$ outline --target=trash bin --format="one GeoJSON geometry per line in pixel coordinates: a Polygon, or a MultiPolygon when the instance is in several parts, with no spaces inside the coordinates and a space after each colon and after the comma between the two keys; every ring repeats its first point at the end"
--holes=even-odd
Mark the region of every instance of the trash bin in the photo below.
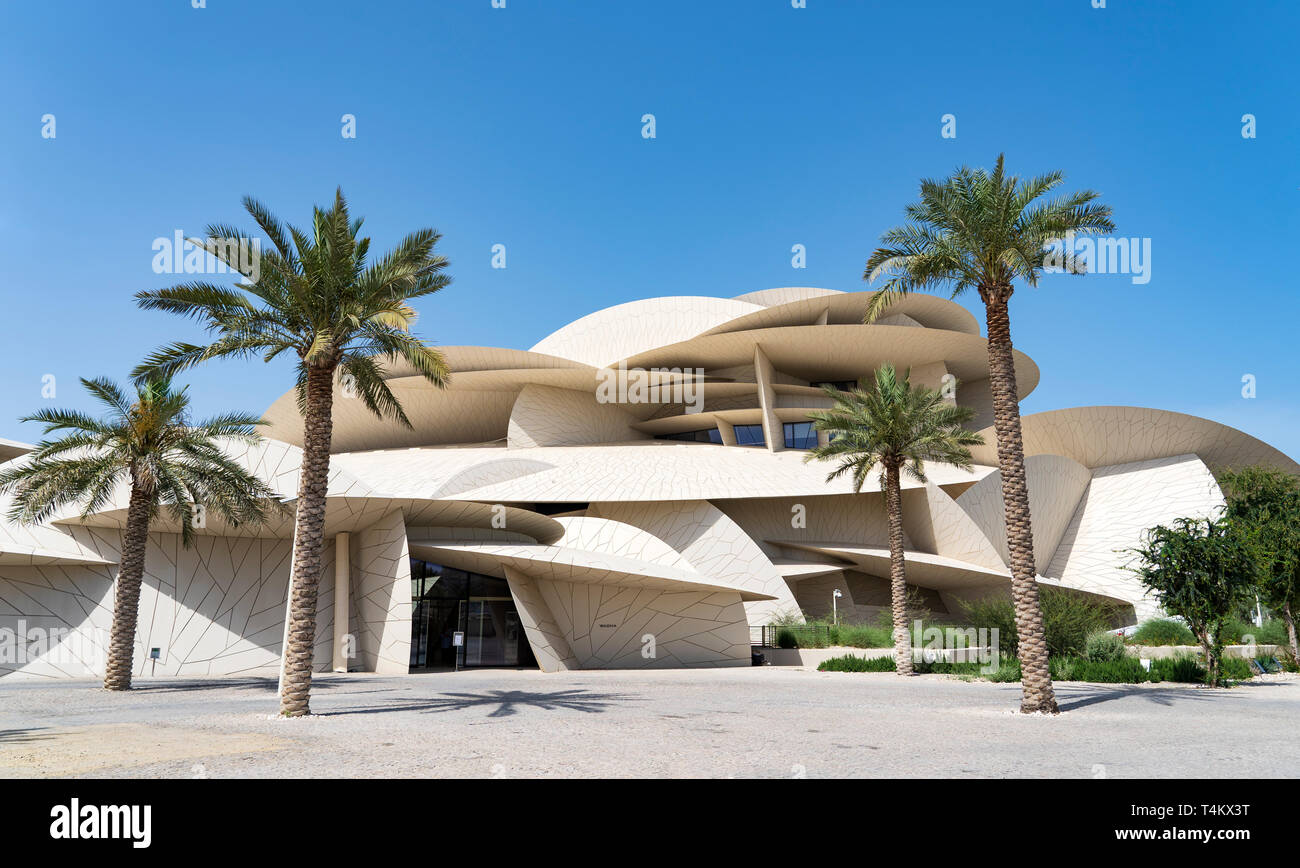
{"type": "Polygon", "coordinates": [[[751,662],[753,666],[763,666],[765,663],[765,655],[760,651],[751,648],[751,662]]]}

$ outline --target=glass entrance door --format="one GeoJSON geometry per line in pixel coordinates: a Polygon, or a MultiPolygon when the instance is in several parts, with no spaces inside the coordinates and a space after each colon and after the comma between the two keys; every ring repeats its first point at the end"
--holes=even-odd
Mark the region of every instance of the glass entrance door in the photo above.
{"type": "Polygon", "coordinates": [[[461,601],[461,623],[465,636],[462,665],[470,667],[479,666],[521,666],[521,646],[527,647],[519,617],[512,599],[508,597],[482,597],[461,601]]]}
{"type": "Polygon", "coordinates": [[[531,667],[537,666],[505,579],[460,570],[415,558],[411,558],[412,609],[410,670],[486,666],[531,667]],[[453,644],[456,631],[465,633],[465,643],[458,647],[453,644]]]}

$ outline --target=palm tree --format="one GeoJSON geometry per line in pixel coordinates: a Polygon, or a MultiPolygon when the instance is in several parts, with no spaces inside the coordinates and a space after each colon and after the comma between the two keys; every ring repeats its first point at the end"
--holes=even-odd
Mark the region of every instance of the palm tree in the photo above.
{"type": "MultiPolygon", "coordinates": [[[[1022,712],[1057,712],[1039,602],[1008,305],[1015,279],[1035,287],[1046,264],[1046,248],[1072,233],[1083,235],[1113,231],[1110,207],[1095,202],[1099,194],[1086,190],[1043,202],[1035,201],[1061,184],[1063,173],[1053,172],[1025,181],[1004,174],[1004,157],[999,155],[994,172],[963,167],[943,182],[927,178],[920,184],[920,201],[906,206],[907,223],[883,233],[881,246],[869,256],[863,279],[887,278],[869,304],[863,321],[871,323],[895,300],[912,292],[950,286],[954,297],[974,286],[986,308],[988,355],[996,437],[1022,669],[1022,712]]],[[[1066,273],[1082,274],[1086,266],[1068,251],[1055,255],[1066,273]]]]}
{"type": "Polygon", "coordinates": [[[168,379],[154,379],[138,385],[134,399],[109,379],[80,380],[86,390],[109,410],[102,419],[72,410],[45,409],[21,420],[45,424],[44,434],[69,432],[59,439],[42,441],[24,462],[0,472],[0,492],[15,494],[8,515],[10,521],[41,524],[67,505],[80,504],[83,518],[111,504],[116,487],[129,482],[130,492],[122,544],[104,686],[111,690],[130,690],[138,608],[150,524],[165,506],[180,526],[183,544],[193,542],[196,506],[220,516],[232,526],[263,522],[275,503],[275,492],[225,453],[219,440],[250,445],[261,441],[254,427],[264,423],[258,418],[230,412],[195,424],[188,420],[189,399],[185,389],[173,390],[168,379]]]}
{"type": "Polygon", "coordinates": [[[929,460],[971,469],[972,455],[967,447],[984,443],[982,437],[961,427],[975,415],[972,409],[948,404],[940,392],[910,384],[910,372],[900,380],[893,366],[885,364],[876,371],[874,385],[843,392],[830,385],[823,388],[834,403],[833,409],[809,413],[817,430],[829,433],[828,443],[815,447],[804,460],[838,461],[827,482],[849,472],[857,494],[874,468],[879,467],[888,512],[892,617],[897,672],[904,675],[914,674],[907,609],[902,517],[901,474],[905,470],[910,477],[925,483],[924,463],[929,460]]]}
{"type": "Polygon", "coordinates": [[[417,315],[408,302],[439,291],[450,283],[446,258],[433,253],[441,234],[425,228],[408,235],[387,256],[368,262],[369,238],[359,236],[362,220],[352,220],[340,189],[330,210],[314,209],[311,234],[281,223],[260,202],[245,196],[243,205],[272,244],[248,257],[247,235],[225,226],[208,226],[206,248],[244,278],[235,288],[197,281],[136,294],[141,308],[173,312],[200,321],[213,339],[203,346],[178,341],[156,352],[137,371],[137,375],[169,374],[211,359],[232,358],[272,360],[287,352],[296,355],[298,404],[305,424],[292,562],[287,638],[282,667],[280,713],[287,716],[308,715],[316,613],[331,447],[335,379],[340,373],[370,412],[412,427],[402,407],[385,382],[384,360],[402,359],[428,381],[442,388],[450,379],[444,356],[409,333],[417,315]]]}

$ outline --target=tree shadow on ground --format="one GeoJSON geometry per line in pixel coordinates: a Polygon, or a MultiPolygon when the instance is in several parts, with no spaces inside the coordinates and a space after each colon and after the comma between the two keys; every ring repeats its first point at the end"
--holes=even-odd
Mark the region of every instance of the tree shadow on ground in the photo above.
{"type": "MultiPolygon", "coordinates": [[[[223,677],[183,679],[177,678],[133,682],[131,693],[144,693],[153,694],[228,689],[245,689],[275,694],[278,684],[278,677],[270,676],[248,676],[244,677],[223,677]]],[[[313,694],[341,687],[367,683],[373,679],[350,677],[346,680],[312,678],[311,689],[313,694]]]]}
{"type": "Polygon", "coordinates": [[[21,729],[0,730],[0,746],[24,744],[51,739],[53,736],[45,732],[46,727],[34,727],[21,729]]]}
{"type": "Polygon", "coordinates": [[[1230,699],[1232,695],[1221,690],[1212,690],[1191,685],[1155,688],[1124,684],[1068,686],[1059,683],[1054,685],[1060,711],[1065,712],[1120,699],[1138,698],[1163,707],[1172,707],[1177,701],[1200,702],[1215,699],[1230,699]]]}
{"type": "Polygon", "coordinates": [[[579,688],[547,693],[518,690],[493,690],[482,693],[450,692],[426,699],[416,698],[387,700],[382,705],[350,707],[322,711],[321,716],[356,714],[371,714],[406,711],[433,713],[468,710],[476,708],[493,708],[488,717],[495,718],[516,715],[522,706],[549,711],[558,710],[577,711],[585,713],[602,713],[616,704],[642,701],[639,697],[610,693],[593,693],[579,688]]]}

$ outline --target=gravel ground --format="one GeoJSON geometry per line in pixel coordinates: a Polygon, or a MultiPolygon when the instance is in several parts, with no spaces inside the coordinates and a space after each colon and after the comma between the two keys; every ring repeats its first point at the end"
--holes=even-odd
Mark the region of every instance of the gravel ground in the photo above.
{"type": "Polygon", "coordinates": [[[1228,690],[1150,685],[1057,685],[1063,715],[1056,717],[1016,715],[1020,687],[923,676],[904,681],[891,674],[831,673],[769,667],[712,670],[542,672],[493,670],[396,676],[321,675],[313,683],[312,718],[277,719],[273,678],[141,679],[129,694],[110,693],[89,682],[4,683],[0,688],[0,776],[11,777],[804,777],[1295,777],[1300,775],[1300,678],[1276,675],[1228,690]]]}

